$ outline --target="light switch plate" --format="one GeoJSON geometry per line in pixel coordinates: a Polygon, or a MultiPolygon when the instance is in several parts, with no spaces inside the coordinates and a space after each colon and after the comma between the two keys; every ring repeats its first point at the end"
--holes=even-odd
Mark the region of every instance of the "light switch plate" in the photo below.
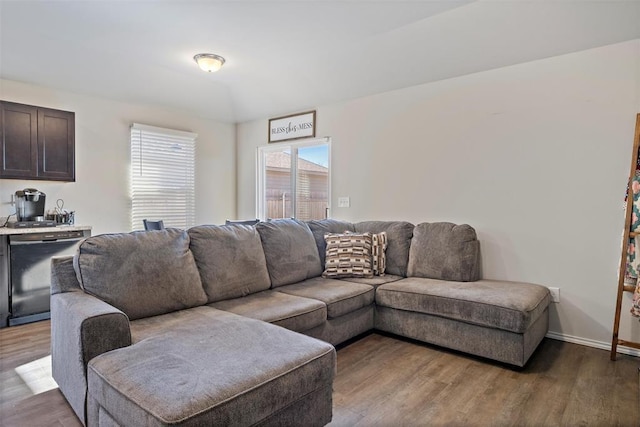
{"type": "Polygon", "coordinates": [[[338,200],[338,207],[341,207],[346,208],[350,207],[350,197],[346,196],[347,197],[339,197],[338,200]]]}
{"type": "Polygon", "coordinates": [[[556,303],[560,303],[560,288],[554,287],[549,287],[552,302],[556,303]]]}

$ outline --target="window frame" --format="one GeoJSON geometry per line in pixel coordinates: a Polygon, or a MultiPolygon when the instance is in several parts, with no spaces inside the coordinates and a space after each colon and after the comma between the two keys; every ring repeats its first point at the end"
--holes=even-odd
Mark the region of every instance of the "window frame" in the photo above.
{"type": "Polygon", "coordinates": [[[291,150],[291,184],[293,217],[296,218],[297,178],[297,162],[298,158],[297,153],[299,148],[321,145],[326,145],[328,153],[327,166],[328,173],[327,180],[327,197],[326,218],[331,218],[331,195],[332,181],[331,162],[332,141],[331,137],[323,137],[319,138],[310,138],[293,142],[287,141],[272,143],[257,147],[256,154],[256,218],[263,220],[267,220],[266,216],[265,195],[266,192],[265,159],[264,153],[291,150]],[[293,154],[295,150],[296,155],[293,154]]]}

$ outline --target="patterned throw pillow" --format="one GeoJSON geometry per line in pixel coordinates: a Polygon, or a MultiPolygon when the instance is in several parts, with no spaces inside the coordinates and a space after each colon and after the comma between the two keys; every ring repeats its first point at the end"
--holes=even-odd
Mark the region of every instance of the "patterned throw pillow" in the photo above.
{"type": "Polygon", "coordinates": [[[339,278],[350,277],[369,278],[373,277],[372,260],[372,235],[369,233],[355,234],[357,233],[347,233],[341,234],[325,233],[326,249],[325,269],[322,276],[326,278],[339,278]]]}
{"type": "Polygon", "coordinates": [[[384,276],[386,268],[386,257],[385,253],[387,246],[387,232],[380,232],[382,233],[372,234],[372,266],[374,275],[379,276],[384,276]]]}

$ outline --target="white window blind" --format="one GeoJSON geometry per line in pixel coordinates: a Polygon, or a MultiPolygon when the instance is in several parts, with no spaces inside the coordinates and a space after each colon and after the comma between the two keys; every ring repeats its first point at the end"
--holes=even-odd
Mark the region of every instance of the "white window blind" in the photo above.
{"type": "Polygon", "coordinates": [[[163,220],[165,227],[173,227],[185,229],[195,224],[195,141],[198,134],[161,128],[134,123],[131,128],[131,196],[132,200],[131,221],[132,230],[143,230],[143,219],[155,221],[163,220]]]}

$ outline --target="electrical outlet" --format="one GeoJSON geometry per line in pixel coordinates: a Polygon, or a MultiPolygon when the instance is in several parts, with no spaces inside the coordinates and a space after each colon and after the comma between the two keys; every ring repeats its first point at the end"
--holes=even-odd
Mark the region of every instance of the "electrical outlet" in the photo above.
{"type": "Polygon", "coordinates": [[[552,302],[556,303],[560,303],[560,288],[554,287],[549,287],[549,290],[551,294],[551,298],[552,302]]]}
{"type": "Polygon", "coordinates": [[[338,200],[338,207],[341,207],[346,208],[350,207],[350,199],[347,195],[347,197],[339,197],[338,200]]]}

